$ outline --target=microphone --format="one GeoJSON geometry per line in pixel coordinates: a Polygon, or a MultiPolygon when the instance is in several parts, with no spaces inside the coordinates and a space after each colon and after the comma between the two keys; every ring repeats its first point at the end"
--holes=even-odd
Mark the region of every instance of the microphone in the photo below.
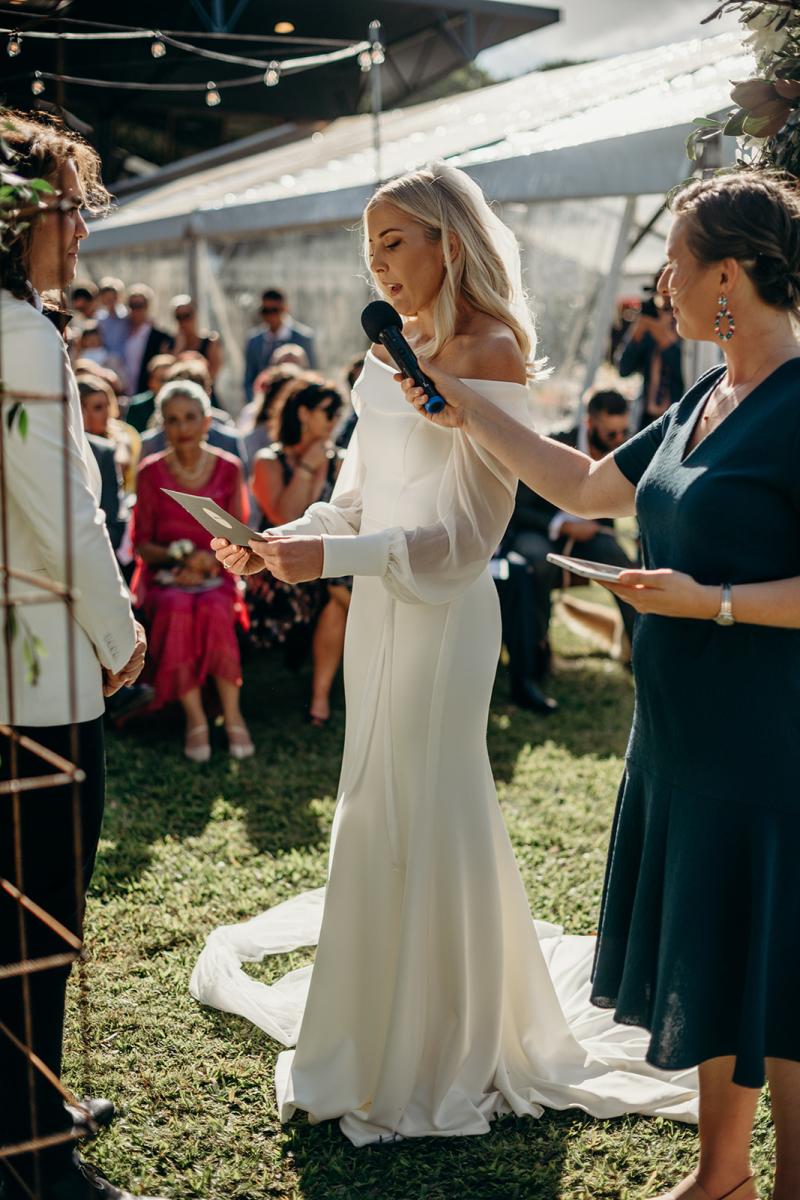
{"type": "Polygon", "coordinates": [[[361,321],[363,329],[372,342],[380,342],[388,351],[400,371],[413,380],[417,386],[423,388],[428,398],[423,406],[428,413],[435,414],[441,412],[445,406],[445,401],[437,392],[435,384],[421,371],[416,356],[402,333],[402,318],[388,302],[378,300],[368,304],[361,314],[361,321]]]}

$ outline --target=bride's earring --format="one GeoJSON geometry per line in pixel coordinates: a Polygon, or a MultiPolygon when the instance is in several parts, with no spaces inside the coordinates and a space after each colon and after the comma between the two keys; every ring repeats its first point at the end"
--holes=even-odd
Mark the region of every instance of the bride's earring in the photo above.
{"type": "Polygon", "coordinates": [[[733,314],[728,305],[728,300],[725,294],[721,293],[718,299],[719,309],[716,315],[714,326],[714,331],[717,337],[723,341],[729,340],[733,337],[735,330],[735,319],[733,314]]]}

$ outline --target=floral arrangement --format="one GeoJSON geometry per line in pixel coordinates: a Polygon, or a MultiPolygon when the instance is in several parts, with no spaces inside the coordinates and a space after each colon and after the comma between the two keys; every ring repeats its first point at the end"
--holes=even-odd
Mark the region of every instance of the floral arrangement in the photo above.
{"type": "Polygon", "coordinates": [[[742,147],[748,157],[748,165],[783,170],[800,178],[800,0],[726,0],[704,19],[705,24],[727,13],[739,12],[740,23],[747,31],[743,44],[754,54],[758,75],[745,81],[734,81],[731,97],[736,107],[721,121],[711,117],[698,118],[687,144],[690,157],[695,158],[698,144],[719,132],[742,139],[742,147]]]}

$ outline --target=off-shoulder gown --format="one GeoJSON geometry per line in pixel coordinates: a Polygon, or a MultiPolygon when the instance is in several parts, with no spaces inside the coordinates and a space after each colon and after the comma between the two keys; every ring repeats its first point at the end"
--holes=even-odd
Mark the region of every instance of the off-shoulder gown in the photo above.
{"type": "MultiPolygon", "coordinates": [[[[483,1134],[498,1113],[541,1115],[542,1107],[577,1107],[603,1118],[633,1111],[696,1120],[696,1080],[692,1071],[670,1076],[646,1064],[647,1037],[590,1005],[589,984],[594,938],[563,936],[560,927],[534,921],[499,809],[486,749],[486,726],[501,636],[498,599],[486,567],[512,512],[516,481],[501,464],[463,433],[428,423],[406,402],[391,370],[370,353],[356,388],[359,423],[331,502],[315,505],[290,529],[324,535],[324,576],[355,575],[345,646],[346,733],[327,888],[297,897],[244,924],[220,928],[209,936],[191,979],[191,993],[204,1003],[244,1015],[292,1050],[279,1055],[275,1086],[282,1120],[301,1108],[314,1120],[340,1117],[342,1130],[357,1145],[395,1136],[483,1134]],[[269,987],[247,977],[240,963],[318,942],[315,963],[269,987]]],[[[522,421],[527,421],[527,388],[510,382],[470,380],[476,389],[522,421]]]]}

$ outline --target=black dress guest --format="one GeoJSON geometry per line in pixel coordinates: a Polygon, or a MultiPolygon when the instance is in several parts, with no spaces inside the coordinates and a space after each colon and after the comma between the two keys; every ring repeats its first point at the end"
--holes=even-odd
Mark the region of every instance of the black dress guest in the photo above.
{"type": "MultiPolygon", "coordinates": [[[[600,464],[517,424],[452,376],[429,370],[448,406],[437,420],[460,427],[556,505],[584,516],[638,514],[646,568],[626,572],[608,588],[638,611],[633,644],[636,706],[608,861],[593,979],[593,1001],[650,1032],[649,1061],[659,1068],[699,1068],[699,1166],[658,1200],[756,1200],[757,1190],[748,1154],[760,1089],[768,1081],[777,1142],[773,1200],[800,1197],[800,934],[800,348],[796,323],[800,310],[800,196],[795,185],[758,171],[741,170],[690,183],[672,199],[673,222],[658,291],[672,306],[680,336],[720,343],[726,362],[701,378],[682,400],[600,464]]],[[[425,399],[408,382],[404,387],[417,408],[425,399]]]]}

